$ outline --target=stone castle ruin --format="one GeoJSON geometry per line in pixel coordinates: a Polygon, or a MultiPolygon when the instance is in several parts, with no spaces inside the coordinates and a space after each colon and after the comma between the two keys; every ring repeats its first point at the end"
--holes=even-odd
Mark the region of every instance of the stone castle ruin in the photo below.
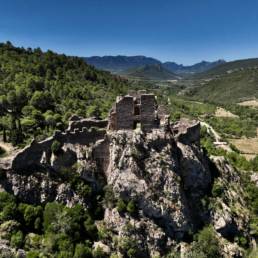
{"type": "Polygon", "coordinates": [[[118,96],[115,104],[110,113],[108,130],[132,130],[137,128],[137,125],[139,125],[143,131],[149,131],[154,128],[158,128],[159,124],[159,120],[157,112],[157,107],[158,107],[156,99],[154,94],[148,94],[139,92],[141,93],[132,93],[125,96],[118,96]]]}
{"type": "Polygon", "coordinates": [[[138,128],[145,132],[149,132],[153,129],[169,124],[169,113],[166,107],[162,105],[158,105],[156,97],[154,94],[149,94],[142,90],[137,92],[131,92],[125,96],[118,96],[115,103],[112,108],[110,112],[109,117],[108,130],[132,130],[138,128]]]}
{"type": "Polygon", "coordinates": [[[183,120],[171,125],[169,121],[169,115],[165,107],[158,105],[154,94],[148,94],[143,90],[138,92],[131,92],[125,96],[119,96],[111,110],[109,115],[108,120],[98,120],[94,118],[89,118],[85,119],[74,115],[70,118],[68,127],[64,132],[56,131],[54,135],[40,142],[33,141],[30,145],[26,147],[15,155],[6,166],[15,171],[21,171],[27,169],[34,169],[43,167],[47,167],[56,170],[63,166],[68,167],[83,159],[83,153],[90,152],[94,160],[98,163],[102,170],[106,169],[108,162],[109,152],[108,133],[117,130],[132,131],[137,128],[144,133],[150,133],[154,130],[162,130],[173,135],[173,137],[185,143],[190,142],[198,142],[200,137],[199,133],[200,129],[199,122],[191,122],[183,120]],[[53,157],[51,146],[55,140],[61,143],[63,150],[61,157],[53,157]]]}

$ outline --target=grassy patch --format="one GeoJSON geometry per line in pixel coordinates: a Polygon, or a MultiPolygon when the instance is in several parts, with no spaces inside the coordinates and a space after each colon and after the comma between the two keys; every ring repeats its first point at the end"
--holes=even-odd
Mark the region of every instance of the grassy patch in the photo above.
{"type": "Polygon", "coordinates": [[[199,102],[190,100],[171,95],[169,99],[170,99],[170,103],[169,104],[171,112],[172,118],[176,119],[179,115],[182,117],[193,118],[197,118],[201,116],[209,116],[213,115],[216,109],[216,106],[212,104],[199,102]]]}

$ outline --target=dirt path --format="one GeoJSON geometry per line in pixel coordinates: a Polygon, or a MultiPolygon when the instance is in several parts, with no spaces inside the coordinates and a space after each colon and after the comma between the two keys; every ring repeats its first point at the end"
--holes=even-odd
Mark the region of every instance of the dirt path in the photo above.
{"type": "Polygon", "coordinates": [[[223,142],[219,134],[215,131],[213,127],[207,123],[202,121],[201,124],[201,126],[205,126],[207,129],[207,131],[208,133],[213,135],[215,139],[215,141],[213,142],[215,146],[219,147],[225,150],[225,151],[232,152],[232,150],[228,144],[227,142],[223,142]]]}
{"type": "Polygon", "coordinates": [[[211,127],[208,123],[204,122],[201,122],[201,126],[205,126],[207,129],[208,133],[212,134],[214,137],[216,142],[220,142],[221,140],[221,138],[219,134],[214,130],[212,126],[211,127]]]}

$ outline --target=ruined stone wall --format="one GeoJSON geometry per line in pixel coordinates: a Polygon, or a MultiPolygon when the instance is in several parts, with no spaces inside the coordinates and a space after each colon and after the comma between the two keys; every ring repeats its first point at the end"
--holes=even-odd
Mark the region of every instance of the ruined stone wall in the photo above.
{"type": "Polygon", "coordinates": [[[174,132],[176,140],[185,144],[195,144],[199,145],[200,143],[200,123],[197,121],[180,120],[175,124],[172,127],[172,131],[174,132]]]}
{"type": "Polygon", "coordinates": [[[22,150],[13,158],[12,163],[12,169],[16,171],[22,171],[28,169],[34,169],[42,167],[42,163],[49,163],[50,158],[52,153],[51,150],[51,146],[54,140],[58,140],[61,144],[88,145],[104,138],[106,131],[105,129],[100,129],[92,128],[88,129],[83,127],[83,130],[75,129],[75,132],[69,132],[63,133],[58,131],[51,137],[43,141],[39,142],[33,141],[30,145],[26,147],[22,150]],[[46,160],[43,162],[42,160],[46,160]]]}
{"type": "Polygon", "coordinates": [[[51,146],[54,140],[54,137],[50,137],[43,141],[38,143],[39,142],[34,141],[28,146],[23,149],[19,152],[17,154],[12,160],[11,169],[15,171],[21,171],[25,173],[28,172],[25,170],[29,169],[31,170],[38,169],[45,150],[46,159],[50,159],[51,151],[51,146]]]}
{"type": "Polygon", "coordinates": [[[89,128],[93,127],[102,128],[106,128],[108,123],[108,120],[104,120],[86,119],[81,119],[77,121],[71,121],[69,122],[69,126],[67,130],[68,131],[74,131],[76,129],[82,130],[84,127],[89,129],[89,128]]]}
{"type": "Polygon", "coordinates": [[[124,129],[133,129],[134,121],[133,115],[134,113],[134,101],[132,96],[126,96],[124,97],[116,103],[116,128],[117,130],[124,129]]]}
{"type": "Polygon", "coordinates": [[[154,128],[157,128],[158,125],[157,122],[155,115],[156,107],[156,100],[154,95],[152,94],[143,94],[142,96],[141,94],[140,108],[140,112],[141,126],[142,130],[147,131],[149,131],[154,128]]]}
{"type": "Polygon", "coordinates": [[[160,125],[161,126],[167,126],[170,122],[170,116],[169,111],[167,107],[163,105],[159,105],[157,109],[157,113],[160,125]]]}

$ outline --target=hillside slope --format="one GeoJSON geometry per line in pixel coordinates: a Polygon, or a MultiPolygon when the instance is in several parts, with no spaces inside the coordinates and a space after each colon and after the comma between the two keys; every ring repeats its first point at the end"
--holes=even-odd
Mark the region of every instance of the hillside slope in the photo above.
{"type": "Polygon", "coordinates": [[[155,64],[157,65],[147,65],[137,68],[128,70],[122,73],[122,75],[124,75],[130,77],[148,80],[167,80],[178,79],[179,77],[175,74],[171,72],[166,69],[161,65],[159,64],[155,64]]]}
{"type": "Polygon", "coordinates": [[[245,69],[249,68],[253,68],[258,67],[258,58],[254,58],[250,59],[246,59],[233,61],[224,63],[209,70],[199,74],[195,75],[194,78],[205,78],[213,76],[217,76],[225,74],[234,72],[245,69]]]}
{"type": "MultiPolygon", "coordinates": [[[[226,73],[209,80],[202,81],[202,86],[194,88],[188,92],[188,95],[193,97],[199,100],[218,103],[224,104],[225,103],[235,103],[258,96],[258,68],[248,68],[226,73]]],[[[221,68],[214,68],[214,72],[218,73],[219,72],[225,71],[223,67],[221,68]]],[[[235,64],[230,67],[236,66],[238,66],[235,64]]],[[[243,63],[247,65],[249,64],[243,63]]]]}

